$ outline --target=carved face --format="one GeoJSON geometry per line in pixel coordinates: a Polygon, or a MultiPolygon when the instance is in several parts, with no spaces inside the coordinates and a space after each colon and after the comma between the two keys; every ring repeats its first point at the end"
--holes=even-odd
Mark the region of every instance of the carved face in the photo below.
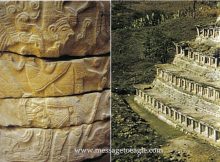
{"type": "Polygon", "coordinates": [[[57,21],[48,27],[48,30],[54,34],[58,35],[57,36],[57,40],[58,40],[63,44],[64,44],[69,40],[67,39],[71,38],[69,37],[74,35],[74,33],[68,21],[67,17],[64,17],[57,20],[57,21]]]}

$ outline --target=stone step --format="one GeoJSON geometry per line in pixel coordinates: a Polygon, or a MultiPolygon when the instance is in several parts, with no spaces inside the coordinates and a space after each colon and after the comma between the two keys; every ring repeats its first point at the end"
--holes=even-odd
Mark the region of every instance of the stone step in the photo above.
{"type": "Polygon", "coordinates": [[[202,59],[206,57],[206,59],[219,58],[219,50],[218,46],[216,46],[217,44],[210,42],[209,43],[207,39],[206,42],[202,42],[198,40],[198,38],[192,41],[183,41],[178,43],[174,43],[174,44],[176,47],[176,55],[180,55],[187,58],[192,59],[196,61],[200,61],[202,63],[203,60],[206,65],[211,64],[215,64],[214,60],[208,61],[210,60],[204,60],[202,59]],[[201,57],[198,57],[199,56],[201,57]]]}
{"type": "MultiPolygon", "coordinates": [[[[219,52],[219,48],[214,46],[215,47],[210,47],[210,45],[205,45],[200,43],[202,42],[193,41],[195,42],[185,42],[175,43],[176,49],[176,55],[174,61],[174,65],[176,61],[175,60],[179,58],[183,59],[191,64],[194,64],[201,67],[206,67],[209,69],[215,69],[220,70],[219,66],[220,58],[219,52]]],[[[180,63],[179,65],[181,66],[180,63]]]]}
{"type": "Polygon", "coordinates": [[[59,128],[71,126],[75,126],[83,124],[90,124],[96,121],[102,120],[110,118],[110,90],[105,90],[107,91],[90,93],[76,96],[69,96],[50,98],[28,98],[6,99],[0,99],[0,126],[12,126],[27,127],[50,128],[59,128]]]}
{"type": "Polygon", "coordinates": [[[100,121],[89,124],[85,124],[78,126],[71,127],[60,129],[52,129],[30,128],[0,128],[0,161],[3,162],[19,161],[26,162],[65,162],[82,161],[86,159],[94,158],[101,155],[101,153],[97,151],[92,151],[95,149],[104,149],[109,148],[110,142],[109,144],[110,123],[110,120],[100,121]],[[90,149],[88,150],[77,150],[75,149],[90,149]]]}
{"type": "Polygon", "coordinates": [[[156,79],[153,83],[151,87],[152,88],[153,86],[153,89],[159,91],[160,93],[169,97],[173,100],[175,100],[179,102],[181,104],[190,107],[191,107],[193,104],[196,110],[204,113],[209,114],[218,118],[219,116],[220,118],[220,105],[214,102],[212,102],[205,100],[199,96],[187,93],[184,92],[178,89],[173,87],[172,85],[168,85],[167,82],[164,82],[159,79],[156,79]]]}
{"type": "Polygon", "coordinates": [[[156,65],[157,71],[157,78],[158,78],[164,81],[176,88],[185,92],[187,92],[191,94],[197,95],[204,98],[205,99],[216,102],[219,102],[220,98],[220,81],[216,81],[212,80],[210,76],[214,75],[213,73],[205,70],[199,72],[197,71],[192,71],[181,68],[173,64],[159,64],[161,65],[156,65]]]}
{"type": "Polygon", "coordinates": [[[214,68],[206,66],[199,64],[195,61],[181,56],[182,55],[176,55],[174,59],[172,64],[181,68],[183,68],[189,71],[200,73],[203,73],[205,71],[206,73],[210,72],[208,73],[218,73],[217,77],[213,78],[209,78],[211,79],[220,80],[220,70],[217,69],[219,68],[214,68]]]}
{"type": "MultiPolygon", "coordinates": [[[[137,89],[136,92],[135,100],[136,102],[152,112],[161,119],[170,124],[176,127],[180,127],[183,129],[196,134],[201,137],[216,145],[220,146],[220,121],[219,117],[216,117],[212,115],[199,111],[196,109],[195,105],[191,104],[192,105],[185,105],[180,102],[180,100],[174,99],[167,95],[168,94],[163,93],[163,90],[159,91],[158,89],[154,88],[150,89],[137,89]]],[[[191,101],[185,100],[183,101],[187,102],[191,101]]]]}
{"type": "Polygon", "coordinates": [[[192,51],[194,49],[188,48],[185,49],[177,50],[177,52],[176,56],[186,60],[187,61],[189,61],[191,63],[195,63],[200,66],[205,66],[211,68],[218,68],[219,70],[219,56],[214,56],[214,54],[212,54],[208,55],[207,53],[192,51]]]}
{"type": "Polygon", "coordinates": [[[14,98],[27,97],[47,97],[62,96],[78,94],[95,91],[102,91],[102,90],[110,87],[109,70],[110,72],[110,58],[106,56],[107,57],[94,57],[78,59],[74,59],[66,61],[50,61],[42,59],[31,57],[26,57],[5,52],[0,56],[0,98],[6,98],[10,97],[14,98]]]}
{"type": "Polygon", "coordinates": [[[198,25],[196,26],[197,32],[197,37],[206,38],[211,38],[215,39],[216,37],[216,39],[220,37],[220,27],[215,25],[216,24],[211,24],[213,25],[202,25],[204,26],[198,25]]]}

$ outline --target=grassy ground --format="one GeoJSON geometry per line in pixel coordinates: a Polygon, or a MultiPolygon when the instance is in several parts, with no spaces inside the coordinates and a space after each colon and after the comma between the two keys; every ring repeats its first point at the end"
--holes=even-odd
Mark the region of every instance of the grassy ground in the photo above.
{"type": "MultiPolygon", "coordinates": [[[[165,142],[165,140],[161,137],[163,136],[158,135],[156,131],[153,130],[145,120],[141,118],[134,112],[132,110],[126,102],[124,102],[124,98],[123,97],[113,93],[112,98],[112,111],[114,112],[112,115],[112,126],[113,124],[112,131],[112,148],[117,149],[128,148],[139,149],[142,147],[147,149],[160,148],[165,142]]],[[[134,162],[149,161],[164,161],[164,162],[168,161],[168,160],[158,153],[159,154],[140,154],[142,155],[134,154],[122,154],[124,153],[117,155],[116,154],[112,154],[112,161],[115,162],[119,162],[130,161],[134,162]]]]}
{"type": "MultiPolygon", "coordinates": [[[[169,2],[165,1],[166,2],[159,1],[161,2],[155,1],[150,1],[152,2],[147,1],[145,2],[139,2],[135,3],[127,4],[131,9],[136,10],[141,12],[145,12],[145,11],[154,9],[155,10],[159,10],[168,13],[175,13],[179,10],[186,10],[189,8],[193,8],[193,2],[191,1],[173,1],[169,2]]],[[[218,9],[210,8],[216,4],[212,3],[196,3],[196,7],[198,15],[207,15],[205,16],[211,15],[215,13],[219,13],[218,9]],[[204,11],[201,11],[202,10],[204,11]]]]}

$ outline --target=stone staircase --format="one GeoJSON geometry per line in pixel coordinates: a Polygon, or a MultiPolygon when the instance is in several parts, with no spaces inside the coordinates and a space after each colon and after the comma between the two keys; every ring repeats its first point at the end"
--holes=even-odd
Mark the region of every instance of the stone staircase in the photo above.
{"type": "Polygon", "coordinates": [[[157,72],[156,77],[152,85],[139,85],[135,86],[136,90],[136,94],[134,99],[138,104],[143,106],[154,114],[160,119],[171,125],[179,128],[185,132],[189,132],[197,136],[206,140],[210,143],[216,146],[220,146],[220,78],[219,55],[218,39],[220,31],[219,27],[214,25],[210,26],[205,26],[203,30],[202,26],[197,27],[197,38],[192,42],[183,42],[176,44],[176,55],[172,63],[173,64],[164,64],[156,65],[157,72]],[[196,48],[205,46],[209,46],[209,50],[203,51],[196,48]]]}

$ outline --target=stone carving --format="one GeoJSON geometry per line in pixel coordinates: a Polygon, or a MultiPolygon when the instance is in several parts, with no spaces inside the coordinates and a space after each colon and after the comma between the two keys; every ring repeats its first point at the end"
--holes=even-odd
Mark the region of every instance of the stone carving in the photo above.
{"type": "Polygon", "coordinates": [[[104,120],[110,117],[110,90],[105,91],[99,94],[99,92],[86,94],[77,96],[70,96],[51,98],[29,98],[7,99],[0,99],[0,126],[12,126],[33,127],[54,128],[58,128],[76,125],[87,124],[93,123],[95,121],[100,120],[104,120]]]}
{"type": "Polygon", "coordinates": [[[110,2],[97,1],[2,1],[0,3],[0,162],[74,162],[97,157],[102,154],[98,152],[78,152],[74,149],[96,149],[109,148],[110,134],[110,54],[110,2]]]}
{"type": "Polygon", "coordinates": [[[76,149],[86,148],[88,149],[101,148],[105,148],[109,146],[109,134],[110,128],[109,121],[99,121],[89,125],[85,124],[79,126],[71,127],[68,129],[51,129],[29,128],[16,128],[0,129],[0,155],[0,161],[4,162],[8,161],[37,162],[41,161],[56,162],[70,162],[81,161],[87,158],[92,158],[96,157],[100,155],[100,153],[77,153],[76,149]]]}
{"type": "Polygon", "coordinates": [[[20,55],[12,55],[5,53],[0,56],[0,98],[11,97],[35,97],[58,96],[62,96],[67,95],[78,94],[93,91],[99,91],[109,87],[109,75],[110,61],[109,57],[96,57],[90,58],[78,59],[67,61],[45,61],[37,58],[18,56],[20,55]]]}
{"type": "Polygon", "coordinates": [[[52,1],[48,2],[34,1],[6,1],[4,2],[0,2],[0,51],[9,51],[24,55],[34,55],[38,57],[58,57],[62,55],[80,56],[91,55],[98,55],[108,53],[110,50],[109,46],[110,34],[109,35],[110,21],[109,13],[110,7],[109,2],[93,1],[52,1]]]}

